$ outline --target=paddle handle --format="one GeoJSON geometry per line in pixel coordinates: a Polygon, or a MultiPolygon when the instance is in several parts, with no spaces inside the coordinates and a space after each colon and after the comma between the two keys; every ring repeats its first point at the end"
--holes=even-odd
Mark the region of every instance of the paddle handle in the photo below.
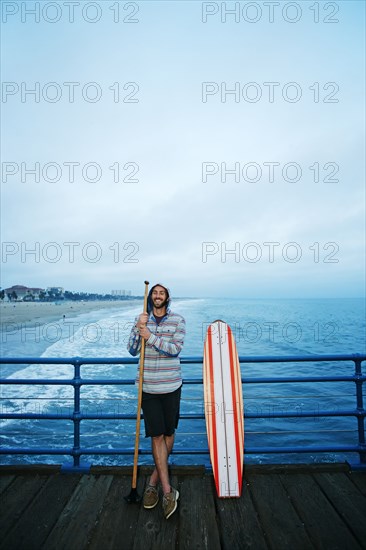
{"type": "MultiPolygon", "coordinates": [[[[137,409],[136,426],[135,444],[134,455],[133,472],[132,483],[132,489],[135,489],[137,485],[137,465],[138,461],[139,439],[140,434],[141,414],[142,393],[143,381],[144,362],[145,350],[145,340],[143,337],[141,340],[140,358],[139,365],[139,374],[138,397],[137,409]]],[[[145,285],[143,313],[147,313],[147,308],[148,288],[149,282],[144,280],[145,285]]]]}

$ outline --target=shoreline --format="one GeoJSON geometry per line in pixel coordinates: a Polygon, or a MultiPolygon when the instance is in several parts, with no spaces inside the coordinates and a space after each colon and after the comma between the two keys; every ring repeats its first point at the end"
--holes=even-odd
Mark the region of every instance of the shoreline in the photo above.
{"type": "Polygon", "coordinates": [[[84,313],[106,309],[116,310],[136,306],[142,302],[142,300],[134,299],[129,300],[123,300],[103,301],[99,300],[93,301],[67,301],[58,303],[52,302],[18,302],[14,303],[10,302],[0,304],[0,331],[19,330],[23,328],[32,328],[54,322],[59,320],[72,318],[84,313]]]}

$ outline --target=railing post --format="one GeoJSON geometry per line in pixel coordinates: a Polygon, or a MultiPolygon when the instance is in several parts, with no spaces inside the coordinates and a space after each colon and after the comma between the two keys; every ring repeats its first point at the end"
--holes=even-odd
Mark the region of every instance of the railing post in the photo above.
{"type": "Polygon", "coordinates": [[[80,454],[77,453],[80,451],[80,387],[81,383],[80,370],[80,362],[78,358],[76,358],[74,364],[74,376],[73,380],[74,396],[74,409],[73,414],[74,434],[73,455],[74,467],[78,468],[80,465],[80,454]]]}
{"type": "Polygon", "coordinates": [[[362,365],[361,367],[362,361],[361,357],[357,357],[354,361],[355,365],[355,376],[356,392],[357,410],[360,414],[357,416],[358,430],[358,445],[364,450],[360,450],[359,453],[360,461],[361,465],[366,465],[366,452],[365,429],[365,419],[363,413],[364,413],[363,394],[362,365]]]}
{"type": "Polygon", "coordinates": [[[74,408],[72,418],[73,416],[73,447],[72,452],[73,462],[73,466],[63,465],[60,471],[67,472],[88,472],[90,469],[90,465],[86,464],[80,464],[80,424],[81,420],[80,399],[80,388],[82,384],[82,379],[80,375],[81,358],[75,357],[72,362],[74,369],[74,375],[72,383],[74,390],[74,408]]]}

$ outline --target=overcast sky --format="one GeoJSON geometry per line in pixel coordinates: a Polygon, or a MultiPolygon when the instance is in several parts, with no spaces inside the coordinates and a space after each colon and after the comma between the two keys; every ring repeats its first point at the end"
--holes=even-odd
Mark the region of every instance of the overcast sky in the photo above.
{"type": "Polygon", "coordinates": [[[61,286],[71,291],[107,292],[123,288],[142,295],[144,279],[166,283],[177,296],[295,297],[351,297],[364,295],[365,287],[364,28],[364,1],[313,2],[118,2],[114,1],[84,2],[2,2],[2,288],[17,284],[36,287],[61,286]]]}

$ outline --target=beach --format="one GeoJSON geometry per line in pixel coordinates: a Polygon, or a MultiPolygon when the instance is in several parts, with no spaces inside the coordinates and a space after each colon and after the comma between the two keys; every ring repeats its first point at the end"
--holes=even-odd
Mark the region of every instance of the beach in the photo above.
{"type": "Polygon", "coordinates": [[[8,302],[0,304],[0,322],[1,330],[15,329],[15,324],[19,328],[27,327],[54,322],[63,318],[68,319],[83,313],[105,309],[111,309],[116,311],[137,305],[143,300],[134,300],[90,301],[63,301],[58,303],[52,302],[8,302]]]}

